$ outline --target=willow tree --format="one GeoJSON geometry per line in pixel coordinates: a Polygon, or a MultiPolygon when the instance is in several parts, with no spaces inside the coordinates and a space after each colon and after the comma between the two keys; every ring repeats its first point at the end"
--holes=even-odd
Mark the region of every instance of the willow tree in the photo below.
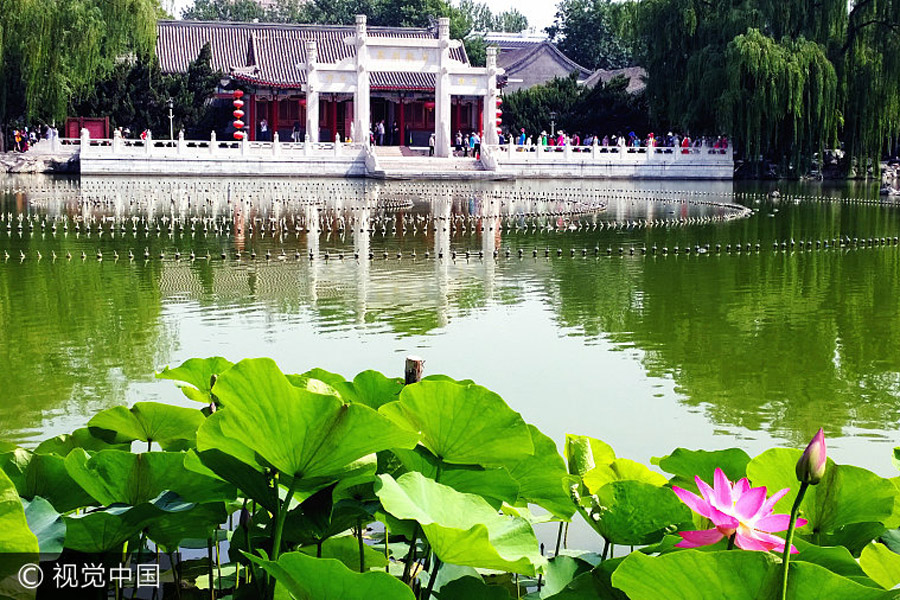
{"type": "Polygon", "coordinates": [[[21,118],[29,120],[58,121],[65,117],[69,101],[73,94],[87,89],[113,68],[117,61],[129,58],[144,59],[153,53],[156,35],[156,20],[162,13],[158,0],[0,0],[0,122],[21,118]]]}
{"type": "Polygon", "coordinates": [[[631,29],[637,61],[649,71],[648,96],[654,118],[695,135],[727,133],[734,136],[738,146],[750,156],[764,155],[800,166],[806,157],[840,141],[854,158],[877,158],[900,130],[900,0],[822,0],[812,3],[807,0],[727,0],[719,3],[702,0],[639,0],[631,29]]]}

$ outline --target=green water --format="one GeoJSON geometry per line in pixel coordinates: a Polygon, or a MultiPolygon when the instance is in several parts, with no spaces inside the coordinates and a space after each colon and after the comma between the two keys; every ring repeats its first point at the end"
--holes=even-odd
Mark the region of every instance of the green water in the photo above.
{"type": "Polygon", "coordinates": [[[369,367],[399,375],[407,353],[424,356],[427,372],[470,378],[500,393],[513,407],[559,442],[568,431],[608,440],[621,455],[645,462],[680,445],[696,448],[744,447],[752,453],[773,445],[801,445],[821,424],[827,432],[832,457],[891,474],[890,449],[900,441],[900,248],[891,239],[900,233],[900,207],[877,203],[877,186],[781,185],[778,199],[767,196],[771,186],[723,183],[542,182],[457,185],[329,181],[59,180],[37,177],[0,181],[0,438],[25,444],[81,426],[96,409],[148,399],[190,405],[171,382],[154,380],[154,370],[194,356],[273,356],[287,373],[320,367],[350,376],[369,367]],[[890,236],[889,244],[869,244],[868,238],[890,236]],[[745,204],[749,213],[727,206],[715,202],[745,204]],[[830,240],[850,237],[850,243],[833,247],[830,240]]]}

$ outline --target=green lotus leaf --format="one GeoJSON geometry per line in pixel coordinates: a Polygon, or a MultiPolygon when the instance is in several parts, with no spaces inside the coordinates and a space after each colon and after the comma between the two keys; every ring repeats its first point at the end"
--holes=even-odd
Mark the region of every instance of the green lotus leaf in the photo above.
{"type": "Polygon", "coordinates": [[[319,600],[415,600],[412,591],[398,579],[382,571],[371,571],[364,573],[353,572],[337,559],[317,558],[311,557],[299,552],[292,552],[281,555],[277,562],[267,560],[251,555],[246,555],[250,560],[261,566],[292,594],[298,600],[314,599],[319,600]]]}
{"type": "Polygon", "coordinates": [[[376,410],[383,405],[397,400],[404,386],[404,380],[400,378],[391,378],[373,370],[367,370],[356,375],[352,381],[339,389],[340,396],[346,401],[362,403],[376,410]]]}
{"type": "Polygon", "coordinates": [[[894,466],[900,471],[900,447],[895,447],[893,450],[891,459],[894,466]]]}
{"type": "Polygon", "coordinates": [[[844,546],[853,556],[858,556],[865,546],[874,540],[879,538],[887,531],[883,523],[872,522],[846,524],[830,532],[819,532],[814,542],[823,546],[844,546]]]}
{"type": "MultiPolygon", "coordinates": [[[[846,526],[864,523],[877,523],[886,521],[892,516],[898,490],[891,481],[880,477],[869,471],[855,466],[834,464],[829,458],[823,479],[818,485],[809,487],[802,502],[801,509],[809,524],[797,530],[797,534],[819,545],[835,545],[834,537],[828,541],[827,536],[846,526]]],[[[791,488],[790,492],[775,505],[775,513],[788,513],[800,488],[793,470],[802,453],[796,449],[776,448],[765,451],[748,464],[747,475],[754,486],[766,486],[771,494],[783,488],[791,488]]],[[[881,533],[873,531],[875,536],[881,533]]]]}
{"type": "Polygon", "coordinates": [[[91,434],[111,443],[117,443],[136,440],[147,442],[156,442],[165,450],[180,450],[194,446],[197,430],[205,420],[203,413],[198,410],[153,402],[138,402],[131,409],[121,406],[112,407],[95,415],[88,423],[91,434]]]}
{"type": "Polygon", "coordinates": [[[573,581],[577,577],[583,573],[591,571],[592,567],[589,563],[573,557],[561,555],[549,560],[547,565],[543,569],[545,582],[545,586],[541,589],[539,596],[542,599],[549,598],[561,591],[573,581]]]}
{"type": "Polygon", "coordinates": [[[486,467],[514,465],[532,455],[534,448],[527,425],[519,414],[509,408],[500,396],[483,387],[472,384],[464,385],[446,381],[423,381],[403,388],[398,401],[383,405],[378,411],[407,429],[420,433],[422,444],[433,454],[444,462],[456,464],[479,465],[486,467]]]}
{"type": "Polygon", "coordinates": [[[689,508],[680,501],[670,488],[643,482],[642,481],[615,481],[604,486],[597,492],[598,504],[593,511],[594,515],[599,517],[592,525],[604,538],[615,544],[632,545],[641,545],[655,543],[662,540],[667,530],[692,522],[692,514],[689,508]]]}
{"type": "Polygon", "coordinates": [[[66,526],[62,517],[48,501],[38,496],[30,500],[21,500],[29,528],[37,537],[43,560],[53,560],[63,551],[66,535],[66,526]]]}
{"type": "MultiPolygon", "coordinates": [[[[686,550],[651,558],[639,552],[633,553],[621,563],[612,576],[613,585],[625,592],[631,600],[657,600],[664,597],[668,600],[757,600],[763,598],[774,598],[780,593],[781,577],[781,566],[774,555],[768,553],[724,551],[706,552],[694,550],[686,550]]],[[[898,594],[865,586],[831,572],[823,567],[809,563],[791,562],[787,598],[799,600],[840,598],[844,600],[880,600],[896,598],[898,594]]]]}
{"type": "Polygon", "coordinates": [[[794,545],[798,551],[792,560],[803,561],[819,565],[839,575],[847,577],[864,577],[865,573],[858,562],[845,546],[819,546],[794,537],[794,545]]]}
{"type": "Polygon", "coordinates": [[[437,592],[433,595],[439,600],[511,600],[510,593],[504,587],[487,585],[480,577],[464,576],[448,582],[437,592]]]}
{"type": "Polygon", "coordinates": [[[165,491],[171,491],[188,501],[197,503],[232,500],[236,494],[233,487],[217,479],[206,477],[188,470],[184,466],[184,454],[175,452],[155,452],[136,454],[115,450],[103,450],[89,457],[83,449],[74,449],[65,460],[66,471],[75,481],[101,505],[122,504],[134,506],[151,501],[165,491]]]}
{"type": "Polygon", "coordinates": [[[553,595],[543,596],[548,600],[628,600],[627,596],[613,586],[611,580],[613,574],[625,557],[608,559],[601,562],[588,572],[580,573],[560,590],[553,595]]]}
{"type": "Polygon", "coordinates": [[[216,502],[214,503],[198,504],[185,511],[165,512],[161,514],[151,522],[147,528],[147,537],[168,551],[176,551],[183,541],[191,538],[208,539],[212,536],[212,532],[228,518],[224,503],[216,502]]]}
{"type": "Polygon", "coordinates": [[[462,493],[415,472],[409,472],[397,479],[381,474],[375,488],[385,510],[398,519],[417,521],[435,553],[443,562],[457,565],[500,570],[534,576],[537,569],[546,562],[539,552],[538,542],[529,523],[522,518],[502,516],[480,496],[462,493]]]}
{"type": "Polygon", "coordinates": [[[868,545],[862,550],[859,560],[859,565],[865,573],[869,577],[885,589],[893,589],[900,581],[900,555],[894,553],[886,545],[874,543],[868,545]]]}
{"type": "Polygon", "coordinates": [[[77,429],[70,434],[63,434],[43,441],[34,450],[34,454],[55,454],[64,457],[74,448],[82,448],[90,452],[108,449],[130,450],[130,441],[117,444],[111,444],[91,434],[89,428],[85,427],[77,429]]]}
{"type": "Polygon", "coordinates": [[[508,469],[510,474],[520,487],[516,504],[532,503],[542,507],[560,519],[569,520],[576,511],[569,487],[576,481],[568,474],[565,462],[557,449],[555,442],[530,423],[528,427],[534,449],[531,455],[508,469]]]}
{"type": "Polygon", "coordinates": [[[677,448],[672,454],[658,459],[654,458],[651,462],[658,465],[662,470],[673,475],[672,483],[686,489],[697,491],[695,476],[699,476],[704,481],[712,485],[715,469],[720,467],[731,481],[736,481],[746,476],[747,466],[750,461],[750,457],[745,451],[735,448],[712,451],[677,448]]]}
{"type": "MultiPolygon", "coordinates": [[[[359,552],[358,539],[353,536],[341,536],[325,540],[321,547],[321,559],[337,559],[348,568],[353,571],[359,572],[359,552]]],[[[376,550],[367,544],[363,544],[364,572],[374,568],[384,568],[388,563],[383,553],[376,550]]],[[[318,551],[317,546],[308,546],[298,549],[301,553],[311,556],[316,556],[318,551]]]]}
{"type": "MultiPolygon", "coordinates": [[[[315,394],[293,386],[271,359],[248,359],[240,362],[219,377],[214,390],[225,407],[208,418],[198,433],[198,448],[200,452],[214,448],[227,451],[235,445],[253,452],[286,475],[306,480],[337,478],[355,461],[369,454],[391,448],[410,448],[415,446],[418,436],[400,428],[373,410],[360,404],[346,404],[336,397],[315,394]]],[[[236,457],[252,465],[259,463],[242,450],[236,457]]]]}
{"type": "MultiPolygon", "coordinates": [[[[277,509],[277,495],[265,473],[247,462],[240,460],[234,456],[219,449],[209,449],[201,452],[191,451],[185,454],[184,467],[194,472],[227,481],[237,488],[242,496],[257,502],[267,510],[274,513],[277,509]]],[[[223,442],[228,442],[227,438],[220,438],[223,442]]]]}
{"type": "Polygon", "coordinates": [[[900,554],[900,529],[891,529],[893,530],[886,531],[881,535],[880,540],[883,543],[894,552],[900,554]]]}
{"type": "Polygon", "coordinates": [[[86,512],[76,515],[64,516],[66,527],[66,548],[74,551],[94,553],[101,553],[115,550],[120,551],[123,543],[137,534],[160,515],[160,510],[150,503],[146,503],[136,506],[114,505],[98,511],[86,512]]]}
{"type": "Polygon", "coordinates": [[[19,496],[13,483],[5,473],[0,472],[0,533],[0,554],[7,553],[36,553],[40,550],[38,540],[29,528],[24,509],[19,496]]]}
{"type": "Polygon", "coordinates": [[[598,465],[583,475],[583,481],[585,485],[592,494],[607,484],[616,481],[639,481],[657,486],[664,486],[669,482],[664,476],[651,470],[645,466],[629,459],[618,458],[606,465],[598,465]]]}
{"type": "Polygon", "coordinates": [[[13,483],[17,490],[23,490],[26,484],[26,471],[32,457],[32,453],[23,448],[13,446],[11,450],[0,454],[0,468],[13,483]]]}
{"type": "Polygon", "coordinates": [[[609,445],[597,439],[585,436],[566,434],[565,454],[569,473],[580,477],[598,465],[610,464],[616,458],[615,453],[609,445]]]}
{"type": "Polygon", "coordinates": [[[294,387],[300,388],[313,393],[324,395],[340,395],[334,387],[323,381],[303,375],[286,374],[285,376],[294,387]]]}
{"type": "Polygon", "coordinates": [[[194,387],[179,386],[186,397],[192,400],[204,403],[212,402],[212,393],[213,375],[217,376],[228,370],[234,364],[223,357],[211,357],[206,359],[196,358],[189,359],[174,369],[167,367],[156,374],[157,378],[179,381],[189,384],[194,387]]]}
{"type": "Polygon", "coordinates": [[[490,468],[468,465],[452,465],[442,462],[424,448],[420,447],[413,450],[394,450],[393,452],[406,470],[419,472],[433,480],[437,475],[440,466],[440,482],[462,492],[480,495],[498,509],[503,502],[514,503],[519,493],[519,486],[506,469],[500,467],[490,468]]]}
{"type": "Polygon", "coordinates": [[[327,371],[320,368],[315,368],[305,372],[299,376],[320,381],[332,387],[343,385],[346,381],[345,377],[339,374],[327,371]]]}
{"type": "Polygon", "coordinates": [[[24,498],[41,497],[50,502],[57,512],[64,513],[93,504],[93,498],[68,474],[64,458],[55,454],[33,454],[25,472],[25,485],[19,494],[24,498]]]}

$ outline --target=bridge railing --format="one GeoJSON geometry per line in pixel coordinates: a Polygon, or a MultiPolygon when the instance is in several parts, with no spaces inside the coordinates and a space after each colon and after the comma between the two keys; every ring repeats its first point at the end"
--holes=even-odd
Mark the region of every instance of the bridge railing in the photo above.
{"type": "Polygon", "coordinates": [[[699,146],[684,147],[643,147],[587,145],[572,146],[516,145],[511,143],[502,145],[487,145],[487,153],[498,166],[540,163],[593,163],[630,165],[660,163],[678,163],[710,165],[733,164],[733,152],[731,147],[715,147],[704,144],[699,146]]]}
{"type": "Polygon", "coordinates": [[[218,140],[213,132],[209,140],[188,140],[181,134],[175,140],[156,140],[150,136],[140,139],[125,139],[116,131],[113,138],[91,139],[87,130],[82,130],[80,139],[57,139],[60,145],[67,144],[71,147],[77,147],[83,156],[110,157],[134,158],[148,156],[160,158],[171,157],[245,157],[250,158],[277,157],[287,159],[300,159],[304,157],[312,157],[355,156],[360,154],[365,146],[360,143],[346,143],[337,138],[332,142],[281,142],[276,132],[273,141],[225,140],[218,140]]]}

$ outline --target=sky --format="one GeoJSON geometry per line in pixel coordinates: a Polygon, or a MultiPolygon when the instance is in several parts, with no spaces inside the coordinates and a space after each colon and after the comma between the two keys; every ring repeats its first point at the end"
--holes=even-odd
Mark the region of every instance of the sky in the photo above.
{"type": "MultiPolygon", "coordinates": [[[[556,0],[480,0],[487,4],[495,14],[514,8],[518,10],[528,18],[529,26],[540,32],[552,23],[556,10],[556,0]]],[[[162,0],[163,6],[178,18],[183,9],[193,4],[193,0],[162,0]]]]}

